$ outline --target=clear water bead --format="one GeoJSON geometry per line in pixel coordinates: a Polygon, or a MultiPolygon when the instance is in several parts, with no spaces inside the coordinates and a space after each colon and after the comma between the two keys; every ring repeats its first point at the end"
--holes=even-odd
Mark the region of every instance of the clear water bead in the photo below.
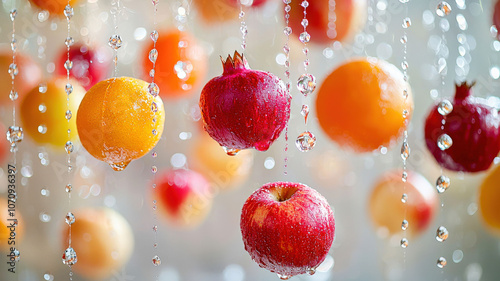
{"type": "Polygon", "coordinates": [[[407,61],[403,61],[401,64],[401,66],[403,70],[407,70],[409,66],[407,61]]]}
{"type": "Polygon", "coordinates": [[[400,246],[403,248],[407,248],[409,243],[408,239],[406,238],[402,238],[400,242],[400,246]]]}
{"type": "Polygon", "coordinates": [[[152,262],[154,266],[159,266],[161,264],[161,260],[159,256],[157,255],[156,255],[152,258],[152,262]]]}
{"type": "Polygon", "coordinates": [[[443,242],[448,239],[449,233],[446,227],[440,225],[436,232],[436,240],[439,242],[443,242]]]}
{"type": "Polygon", "coordinates": [[[9,66],[8,72],[10,75],[13,80],[18,74],[19,72],[17,65],[18,64],[13,63],[12,62],[9,66]]]}
{"type": "Polygon", "coordinates": [[[74,249],[70,247],[68,247],[64,252],[62,258],[63,265],[64,264],[70,266],[71,266],[77,263],[77,255],[74,249]]]}
{"type": "Polygon", "coordinates": [[[73,67],[73,62],[70,60],[66,60],[64,64],[64,68],[67,70],[71,70],[73,67]]]}
{"type": "Polygon", "coordinates": [[[288,26],[284,28],[284,34],[288,36],[292,34],[292,28],[288,26]]]}
{"type": "Polygon", "coordinates": [[[65,187],[65,191],[68,193],[70,193],[72,190],[72,185],[71,184],[67,184],[65,187]]]}
{"type": "Polygon", "coordinates": [[[74,146],[72,142],[71,141],[67,141],[65,145],[65,151],[69,154],[73,152],[74,150],[74,146]]]}
{"type": "Polygon", "coordinates": [[[444,99],[446,100],[442,100],[438,105],[437,109],[439,114],[440,114],[443,116],[445,116],[449,114],[453,111],[453,107],[452,103],[448,100],[444,99]]]}
{"type": "Polygon", "coordinates": [[[297,147],[300,151],[305,152],[309,151],[314,148],[314,147],[316,143],[316,137],[311,132],[307,131],[305,131],[298,136],[295,142],[295,143],[297,147]]]}
{"type": "Polygon", "coordinates": [[[115,50],[117,50],[121,47],[123,43],[121,38],[120,35],[114,34],[109,38],[108,45],[115,50]]]}
{"type": "Polygon", "coordinates": [[[14,53],[17,49],[17,40],[14,38],[12,39],[10,45],[11,43],[11,49],[14,53]]]}
{"type": "Polygon", "coordinates": [[[13,101],[14,101],[18,99],[18,93],[17,91],[11,90],[9,96],[10,100],[13,101]]]}
{"type": "Polygon", "coordinates": [[[402,180],[402,182],[407,182],[408,174],[405,170],[404,172],[403,170],[401,178],[402,180]]]}
{"type": "Polygon", "coordinates": [[[72,18],[74,14],[74,10],[70,5],[66,5],[65,9],[64,10],[64,14],[66,17],[68,21],[72,18]]]}
{"type": "Polygon", "coordinates": [[[75,42],[73,38],[71,37],[67,37],[65,40],[65,44],[67,47],[71,47],[74,43],[75,42]]]}
{"type": "Polygon", "coordinates": [[[437,141],[437,145],[439,148],[439,149],[443,151],[449,149],[453,144],[452,138],[447,134],[443,134],[439,136],[437,141]]]}
{"type": "Polygon", "coordinates": [[[314,275],[316,273],[316,269],[314,268],[310,268],[306,270],[307,274],[310,275],[314,275]]]}
{"type": "Polygon", "coordinates": [[[289,48],[288,44],[286,44],[283,46],[283,50],[285,54],[289,54],[290,50],[290,46],[289,48]]]}
{"type": "Polygon", "coordinates": [[[409,17],[407,17],[403,19],[402,27],[405,28],[409,28],[411,25],[411,21],[409,17]]]}
{"type": "Polygon", "coordinates": [[[408,201],[408,195],[405,193],[404,193],[401,198],[401,202],[403,203],[407,203],[408,201]]]}
{"type": "Polygon", "coordinates": [[[72,112],[71,110],[67,110],[65,113],[65,116],[66,120],[70,120],[72,117],[72,112]]]}
{"type": "Polygon", "coordinates": [[[287,280],[291,278],[291,276],[279,274],[276,275],[280,278],[279,279],[283,280],[287,280]]]}
{"type": "Polygon", "coordinates": [[[156,225],[153,226],[153,231],[156,232],[158,231],[158,226],[156,225]]]}
{"type": "Polygon", "coordinates": [[[17,143],[22,141],[24,136],[22,127],[16,126],[10,126],[6,134],[7,134],[7,140],[12,144],[17,143]]]}
{"type": "Polygon", "coordinates": [[[400,41],[402,44],[406,44],[407,42],[407,35],[403,35],[400,39],[400,41]]]}
{"type": "Polygon", "coordinates": [[[41,113],[45,113],[47,108],[45,104],[43,103],[41,103],[38,107],[39,112],[41,113]]]}
{"type": "MultiPolygon", "coordinates": [[[[291,6],[290,5],[286,5],[285,8],[285,12],[288,13],[291,11],[291,6]]],[[[288,19],[289,18],[285,16],[290,16],[288,14],[284,16],[288,19]]]]}
{"type": "Polygon", "coordinates": [[[290,4],[291,2],[291,0],[283,0],[283,3],[286,4],[290,4]]]}
{"type": "Polygon", "coordinates": [[[311,74],[302,74],[299,78],[297,82],[297,87],[300,92],[306,97],[315,90],[316,86],[316,82],[315,78],[316,77],[311,74]]]}
{"type": "Polygon", "coordinates": [[[411,150],[407,140],[404,140],[401,149],[401,156],[403,160],[407,160],[409,158],[411,150]]]}
{"type": "Polygon", "coordinates": [[[153,69],[152,68],[149,72],[149,76],[153,78],[155,75],[155,70],[153,69]]]}
{"type": "Polygon", "coordinates": [[[159,94],[160,88],[159,90],[159,86],[155,83],[153,82],[149,84],[148,89],[149,94],[150,94],[154,97],[156,98],[159,94]]]}
{"type": "Polygon", "coordinates": [[[65,90],[68,96],[69,95],[73,92],[73,86],[69,83],[65,85],[65,90]]]}
{"type": "Polygon", "coordinates": [[[12,252],[13,256],[15,262],[19,262],[20,258],[20,254],[19,249],[18,251],[15,247],[12,252]]]}
{"type": "Polygon", "coordinates": [[[155,7],[157,4],[158,6],[159,0],[152,0],[152,3],[155,7]]]}
{"type": "Polygon", "coordinates": [[[158,38],[159,38],[159,34],[157,30],[153,30],[150,34],[150,37],[153,42],[157,42],[158,38]]]}
{"type": "Polygon", "coordinates": [[[447,264],[447,262],[445,258],[443,257],[439,257],[437,261],[437,264],[436,264],[438,268],[444,268],[447,264]]]}
{"type": "Polygon", "coordinates": [[[409,222],[407,220],[403,220],[401,226],[402,230],[407,230],[408,226],[409,226],[409,222]]]}
{"type": "Polygon", "coordinates": [[[311,37],[309,33],[305,31],[303,32],[299,35],[299,40],[303,43],[307,43],[309,42],[311,37]]]}
{"type": "Polygon", "coordinates": [[[54,277],[53,275],[49,273],[45,273],[43,276],[43,280],[48,281],[54,281],[54,277]]]}
{"type": "Polygon", "coordinates": [[[150,49],[149,56],[149,60],[154,63],[155,63],[158,57],[158,53],[157,49],[152,49],[151,51],[150,49]]]}
{"type": "Polygon", "coordinates": [[[305,1],[302,1],[301,5],[303,8],[307,8],[309,5],[308,1],[307,0],[303,0],[305,1]]]}
{"type": "Polygon", "coordinates": [[[46,93],[47,89],[47,87],[46,83],[40,83],[39,86],[39,93],[46,93]]]}
{"type": "Polygon", "coordinates": [[[234,156],[238,154],[240,150],[240,149],[231,148],[225,147],[223,145],[223,149],[227,155],[232,156],[234,156]]]}
{"type": "Polygon", "coordinates": [[[39,133],[44,134],[47,132],[47,126],[44,124],[42,124],[38,126],[37,129],[39,133]]]}
{"type": "Polygon", "coordinates": [[[307,19],[302,19],[301,24],[305,29],[308,25],[309,24],[307,19]]]}
{"type": "Polygon", "coordinates": [[[436,13],[438,16],[443,17],[444,17],[450,14],[452,10],[451,6],[446,1],[442,1],[437,5],[436,13]]]}
{"type": "Polygon", "coordinates": [[[10,12],[10,15],[9,13],[11,21],[14,21],[17,15],[17,11],[16,9],[12,9],[10,12]]]}
{"type": "Polygon", "coordinates": [[[304,117],[306,124],[307,122],[308,115],[309,113],[309,109],[308,105],[304,105],[306,104],[302,105],[301,111],[301,115],[304,117]]]}
{"type": "Polygon", "coordinates": [[[75,221],[75,217],[73,213],[69,212],[68,212],[65,217],[65,221],[68,225],[72,225],[75,221]]]}
{"type": "Polygon", "coordinates": [[[436,181],[436,188],[438,192],[438,193],[442,193],[446,191],[449,187],[451,183],[449,178],[447,176],[443,175],[440,175],[436,181]]]}
{"type": "Polygon", "coordinates": [[[242,19],[245,15],[244,11],[240,11],[239,15],[239,19],[242,19]]]}
{"type": "Polygon", "coordinates": [[[152,102],[151,107],[152,112],[158,112],[158,106],[156,102],[152,102]]]}

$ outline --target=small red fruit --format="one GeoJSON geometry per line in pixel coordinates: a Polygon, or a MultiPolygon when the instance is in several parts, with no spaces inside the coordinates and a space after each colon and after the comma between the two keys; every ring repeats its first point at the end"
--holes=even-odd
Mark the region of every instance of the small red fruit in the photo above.
{"type": "Polygon", "coordinates": [[[313,274],[316,268],[325,258],[334,240],[335,224],[333,212],[324,197],[315,190],[303,184],[284,182],[267,183],[254,192],[246,201],[242,210],[240,225],[245,249],[259,266],[278,274],[282,280],[293,276],[306,273],[313,274]]]}
{"type": "Polygon", "coordinates": [[[204,86],[200,98],[200,106],[205,129],[211,137],[217,141],[221,146],[225,147],[228,154],[236,154],[239,150],[253,147],[260,151],[266,151],[269,147],[279,136],[285,127],[290,117],[290,107],[291,97],[287,92],[283,83],[278,77],[268,72],[250,69],[244,56],[235,51],[234,58],[228,57],[226,61],[222,61],[224,70],[222,75],[212,79],[204,86]]]}
{"type": "Polygon", "coordinates": [[[500,150],[500,118],[498,114],[498,110],[490,106],[485,99],[474,97],[471,94],[471,88],[475,83],[469,84],[465,82],[460,85],[456,85],[456,93],[453,102],[445,100],[434,106],[427,117],[425,127],[425,138],[427,146],[430,151],[441,166],[447,169],[455,171],[472,172],[480,172],[488,169],[500,150]]]}

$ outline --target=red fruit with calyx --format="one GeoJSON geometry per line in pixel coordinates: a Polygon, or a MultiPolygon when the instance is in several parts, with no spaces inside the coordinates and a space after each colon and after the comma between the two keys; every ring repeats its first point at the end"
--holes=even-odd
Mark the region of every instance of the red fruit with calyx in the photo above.
{"type": "Polygon", "coordinates": [[[283,280],[299,274],[314,274],[315,270],[325,259],[334,240],[335,224],[333,212],[324,197],[315,190],[303,184],[286,182],[275,182],[266,184],[254,192],[246,201],[242,210],[240,225],[245,249],[259,266],[277,274],[283,280]]]}
{"type": "Polygon", "coordinates": [[[287,92],[284,85],[280,79],[271,73],[258,70],[251,70],[243,55],[235,51],[234,58],[228,57],[226,61],[222,60],[224,70],[222,75],[212,79],[204,86],[200,98],[200,106],[205,129],[211,137],[224,147],[229,155],[233,155],[242,149],[254,148],[260,151],[266,151],[269,147],[279,136],[285,127],[290,117],[290,107],[291,97],[287,92]]]}
{"type": "Polygon", "coordinates": [[[500,118],[497,109],[489,105],[487,100],[482,98],[478,98],[471,95],[471,88],[475,83],[468,84],[464,81],[461,85],[456,85],[456,93],[453,101],[443,100],[432,108],[426,120],[425,127],[425,138],[427,146],[430,151],[441,166],[452,171],[477,172],[487,170],[490,166],[500,150],[500,118]]]}

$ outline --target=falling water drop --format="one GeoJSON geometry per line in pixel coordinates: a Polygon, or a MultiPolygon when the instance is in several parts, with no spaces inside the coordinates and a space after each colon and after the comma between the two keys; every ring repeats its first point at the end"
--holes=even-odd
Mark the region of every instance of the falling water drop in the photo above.
{"type": "Polygon", "coordinates": [[[158,57],[158,53],[157,49],[152,49],[151,51],[150,49],[149,56],[149,60],[154,63],[155,63],[158,57]]]}
{"type": "Polygon", "coordinates": [[[402,230],[407,230],[408,226],[409,226],[409,222],[405,219],[404,221],[403,219],[401,226],[402,230]]]}
{"type": "Polygon", "coordinates": [[[404,193],[401,198],[401,202],[403,203],[407,203],[408,201],[408,195],[405,193],[404,193]]]}
{"type": "Polygon", "coordinates": [[[446,227],[440,225],[436,232],[436,240],[439,242],[443,242],[447,240],[449,235],[449,233],[446,227]]]}
{"type": "Polygon", "coordinates": [[[19,262],[20,258],[20,254],[19,249],[18,251],[15,247],[12,252],[11,250],[11,255],[14,259],[15,262],[19,262]]]}
{"type": "Polygon", "coordinates": [[[452,103],[448,100],[445,99],[440,102],[437,108],[438,112],[443,116],[445,116],[452,112],[453,108],[453,107],[452,103]]]}
{"type": "Polygon", "coordinates": [[[302,105],[301,114],[304,118],[306,124],[307,122],[308,115],[309,113],[309,108],[308,106],[304,104],[305,105],[302,105]]]}
{"type": "Polygon", "coordinates": [[[401,156],[403,160],[407,160],[409,158],[411,150],[407,140],[404,140],[401,149],[401,156]]]}
{"type": "Polygon", "coordinates": [[[436,181],[436,188],[438,192],[438,193],[442,193],[446,191],[449,187],[451,183],[450,184],[450,179],[446,176],[445,175],[440,175],[436,181]]]}
{"type": "Polygon", "coordinates": [[[304,43],[308,43],[310,41],[311,37],[309,33],[304,31],[305,32],[302,32],[299,36],[299,38],[300,42],[304,43]]]}
{"type": "Polygon", "coordinates": [[[72,225],[75,221],[75,217],[73,213],[69,212],[66,214],[65,221],[68,225],[72,225]]]}
{"type": "Polygon", "coordinates": [[[120,36],[121,35],[113,34],[109,39],[108,44],[112,49],[117,50],[122,46],[123,42],[120,36]]]}
{"type": "Polygon", "coordinates": [[[409,17],[407,17],[403,19],[402,27],[405,28],[409,28],[411,25],[411,21],[409,17]]]}
{"type": "Polygon", "coordinates": [[[72,185],[71,184],[67,184],[65,187],[65,191],[68,193],[70,193],[72,190],[72,185]]]}
{"type": "Polygon", "coordinates": [[[400,242],[400,246],[403,248],[407,248],[408,247],[408,243],[409,243],[407,238],[402,238],[400,242]]]}
{"type": "Polygon", "coordinates": [[[226,154],[230,156],[234,156],[237,155],[240,150],[240,149],[231,148],[225,147],[223,147],[224,150],[226,154]]]}
{"type": "Polygon", "coordinates": [[[152,262],[154,266],[159,266],[161,264],[161,260],[159,256],[157,255],[156,255],[152,258],[152,262]]]}
{"type": "Polygon", "coordinates": [[[298,149],[303,152],[306,152],[314,148],[314,147],[316,143],[316,138],[311,132],[307,131],[305,131],[298,136],[295,143],[298,149]]]}
{"type": "Polygon", "coordinates": [[[444,17],[450,14],[452,9],[450,5],[446,1],[442,1],[437,5],[436,14],[441,17],[444,17]]]}
{"type": "Polygon", "coordinates": [[[62,259],[63,264],[70,266],[76,264],[77,262],[77,255],[73,248],[70,247],[66,249],[63,254],[62,259]]]}
{"type": "Polygon", "coordinates": [[[67,154],[69,154],[73,152],[74,150],[74,146],[72,142],[71,141],[67,141],[65,145],[65,150],[67,154]]]}
{"type": "Polygon", "coordinates": [[[159,94],[160,90],[158,85],[155,83],[153,82],[149,84],[148,89],[149,94],[150,94],[154,97],[156,98],[159,94]]]}
{"type": "Polygon", "coordinates": [[[447,134],[443,134],[439,136],[437,142],[437,146],[443,151],[450,148],[453,144],[452,138],[447,134]]]}
{"type": "Polygon", "coordinates": [[[280,274],[279,273],[277,274],[280,279],[283,280],[287,280],[291,278],[291,276],[280,274]]]}
{"type": "Polygon", "coordinates": [[[157,30],[153,30],[150,35],[151,40],[154,42],[156,42],[158,40],[159,34],[157,30]]]}
{"type": "Polygon", "coordinates": [[[316,268],[309,268],[311,269],[307,269],[306,271],[308,275],[314,275],[316,272],[316,268]]]}
{"type": "Polygon", "coordinates": [[[440,268],[444,268],[447,264],[447,262],[445,258],[444,257],[440,257],[437,261],[437,267],[440,268]]]}
{"type": "Polygon", "coordinates": [[[315,90],[316,86],[316,80],[314,75],[310,74],[302,74],[299,78],[297,82],[297,87],[300,92],[306,97],[315,90]]]}

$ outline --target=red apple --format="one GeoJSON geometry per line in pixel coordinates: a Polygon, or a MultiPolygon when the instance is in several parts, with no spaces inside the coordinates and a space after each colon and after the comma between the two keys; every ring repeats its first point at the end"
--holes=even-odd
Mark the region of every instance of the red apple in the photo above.
{"type": "Polygon", "coordinates": [[[153,195],[153,200],[157,200],[159,209],[163,215],[167,218],[167,220],[175,225],[185,227],[193,227],[198,225],[205,219],[211,208],[213,196],[208,181],[200,174],[190,170],[179,169],[175,170],[168,170],[161,173],[157,178],[155,191],[153,195]]]}
{"type": "Polygon", "coordinates": [[[335,224],[333,212],[325,198],[315,190],[303,184],[284,182],[267,183],[254,192],[246,201],[242,210],[240,225],[245,249],[259,266],[277,274],[282,279],[287,279],[293,276],[306,273],[313,274],[316,268],[325,258],[334,240],[335,224]]]}

